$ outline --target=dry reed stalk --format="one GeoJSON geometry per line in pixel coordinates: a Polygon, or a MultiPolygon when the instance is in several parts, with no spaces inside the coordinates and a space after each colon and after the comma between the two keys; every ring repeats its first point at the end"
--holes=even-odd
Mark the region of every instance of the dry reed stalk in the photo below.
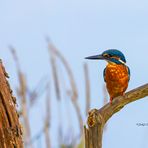
{"type": "MultiPolygon", "coordinates": [[[[103,105],[105,105],[108,101],[107,97],[108,99],[107,95],[108,97],[107,92],[106,87],[107,86],[103,85],[103,105]]],[[[106,132],[107,128],[107,124],[105,124],[104,129],[106,132]]]]}
{"type": "Polygon", "coordinates": [[[25,77],[22,71],[21,72],[19,61],[17,56],[16,51],[13,47],[10,47],[10,50],[12,54],[14,61],[16,65],[17,71],[19,82],[19,86],[18,95],[19,95],[21,99],[20,98],[21,102],[21,106],[22,114],[24,122],[25,131],[24,133],[25,145],[28,145],[29,143],[29,147],[32,148],[33,146],[31,142],[31,133],[29,120],[27,104],[26,97],[26,91],[27,89],[25,77]]]}
{"type": "MultiPolygon", "coordinates": [[[[59,120],[58,125],[58,130],[59,134],[57,135],[59,135],[58,140],[59,138],[58,142],[60,143],[62,142],[60,142],[62,138],[61,134],[62,136],[61,132],[62,134],[61,128],[62,130],[62,125],[63,121],[62,123],[61,108],[61,100],[60,102],[61,98],[60,85],[60,83],[58,75],[58,71],[56,63],[56,59],[55,55],[56,56],[53,51],[49,48],[48,49],[48,50],[50,58],[50,62],[52,73],[53,80],[54,84],[55,91],[57,100],[58,100],[58,107],[57,105],[58,117],[59,120]]],[[[47,41],[49,41],[48,38],[47,41]]]]}
{"type": "Polygon", "coordinates": [[[107,97],[108,99],[107,95],[108,97],[107,92],[106,87],[107,86],[103,85],[103,104],[105,105],[108,101],[107,97]]]}
{"type": "Polygon", "coordinates": [[[86,96],[85,94],[86,98],[86,107],[85,112],[87,117],[90,107],[90,82],[89,77],[88,66],[85,62],[84,66],[84,70],[85,84],[85,88],[86,96]]]}
{"type": "Polygon", "coordinates": [[[50,60],[52,71],[53,78],[54,82],[55,90],[57,99],[60,100],[61,98],[60,89],[60,85],[58,76],[56,62],[55,55],[51,49],[52,48],[48,48],[49,50],[50,60]]]}
{"type": "Polygon", "coordinates": [[[80,132],[82,136],[83,128],[83,122],[81,114],[80,108],[77,101],[78,95],[78,93],[76,85],[72,71],[69,64],[65,58],[60,52],[51,42],[50,40],[48,43],[48,47],[49,51],[52,51],[60,60],[63,64],[67,72],[68,76],[71,86],[72,94],[71,99],[77,114],[78,120],[79,122],[80,132]]]}
{"type": "Polygon", "coordinates": [[[50,120],[51,122],[50,117],[51,119],[50,114],[50,93],[49,84],[48,82],[46,89],[47,93],[46,100],[46,117],[45,121],[44,125],[45,123],[44,127],[45,137],[46,143],[46,147],[49,148],[51,147],[50,142],[49,130],[50,126],[50,120]]]}
{"type": "Polygon", "coordinates": [[[39,97],[45,92],[47,83],[47,79],[44,75],[44,77],[40,79],[35,88],[31,91],[28,89],[27,88],[27,93],[29,97],[29,108],[32,108],[36,102],[39,97]]]}

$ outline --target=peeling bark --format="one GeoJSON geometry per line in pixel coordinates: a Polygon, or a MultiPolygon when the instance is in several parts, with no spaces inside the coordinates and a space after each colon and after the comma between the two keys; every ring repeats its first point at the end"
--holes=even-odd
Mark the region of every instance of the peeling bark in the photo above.
{"type": "Polygon", "coordinates": [[[23,148],[22,135],[21,125],[20,125],[17,112],[16,109],[16,100],[14,96],[12,95],[12,91],[6,78],[7,77],[8,79],[8,75],[5,70],[2,64],[2,61],[0,61],[0,147],[3,148],[23,148]]]}

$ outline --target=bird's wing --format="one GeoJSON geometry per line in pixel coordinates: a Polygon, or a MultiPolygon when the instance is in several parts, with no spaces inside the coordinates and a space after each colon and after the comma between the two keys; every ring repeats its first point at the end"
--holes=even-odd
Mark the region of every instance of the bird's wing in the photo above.
{"type": "Polygon", "coordinates": [[[103,72],[104,81],[106,82],[106,76],[105,78],[106,69],[106,67],[103,72]]]}
{"type": "Polygon", "coordinates": [[[130,70],[128,66],[127,65],[128,75],[128,79],[129,77],[128,82],[130,79],[130,70]]]}

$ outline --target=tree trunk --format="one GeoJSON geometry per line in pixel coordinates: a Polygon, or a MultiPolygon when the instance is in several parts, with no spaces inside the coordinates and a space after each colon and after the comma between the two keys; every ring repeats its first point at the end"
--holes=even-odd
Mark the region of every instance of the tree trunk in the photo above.
{"type": "Polygon", "coordinates": [[[3,148],[23,148],[22,134],[21,127],[20,123],[19,122],[18,115],[16,109],[16,102],[15,98],[12,94],[12,91],[7,80],[6,81],[6,76],[8,79],[8,75],[5,70],[2,64],[2,61],[0,61],[0,147],[3,148]]]}

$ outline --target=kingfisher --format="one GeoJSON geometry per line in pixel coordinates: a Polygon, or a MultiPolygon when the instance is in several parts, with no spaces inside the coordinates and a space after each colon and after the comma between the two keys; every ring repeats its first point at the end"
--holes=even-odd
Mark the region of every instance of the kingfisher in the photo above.
{"type": "Polygon", "coordinates": [[[124,54],[120,51],[116,49],[108,49],[101,54],[92,56],[86,57],[86,59],[97,60],[103,60],[107,61],[107,64],[105,69],[104,70],[103,74],[104,80],[106,83],[106,87],[110,97],[110,102],[112,105],[112,101],[115,97],[119,96],[123,96],[128,86],[128,85],[130,78],[130,70],[128,66],[126,64],[126,60],[124,54]]]}

